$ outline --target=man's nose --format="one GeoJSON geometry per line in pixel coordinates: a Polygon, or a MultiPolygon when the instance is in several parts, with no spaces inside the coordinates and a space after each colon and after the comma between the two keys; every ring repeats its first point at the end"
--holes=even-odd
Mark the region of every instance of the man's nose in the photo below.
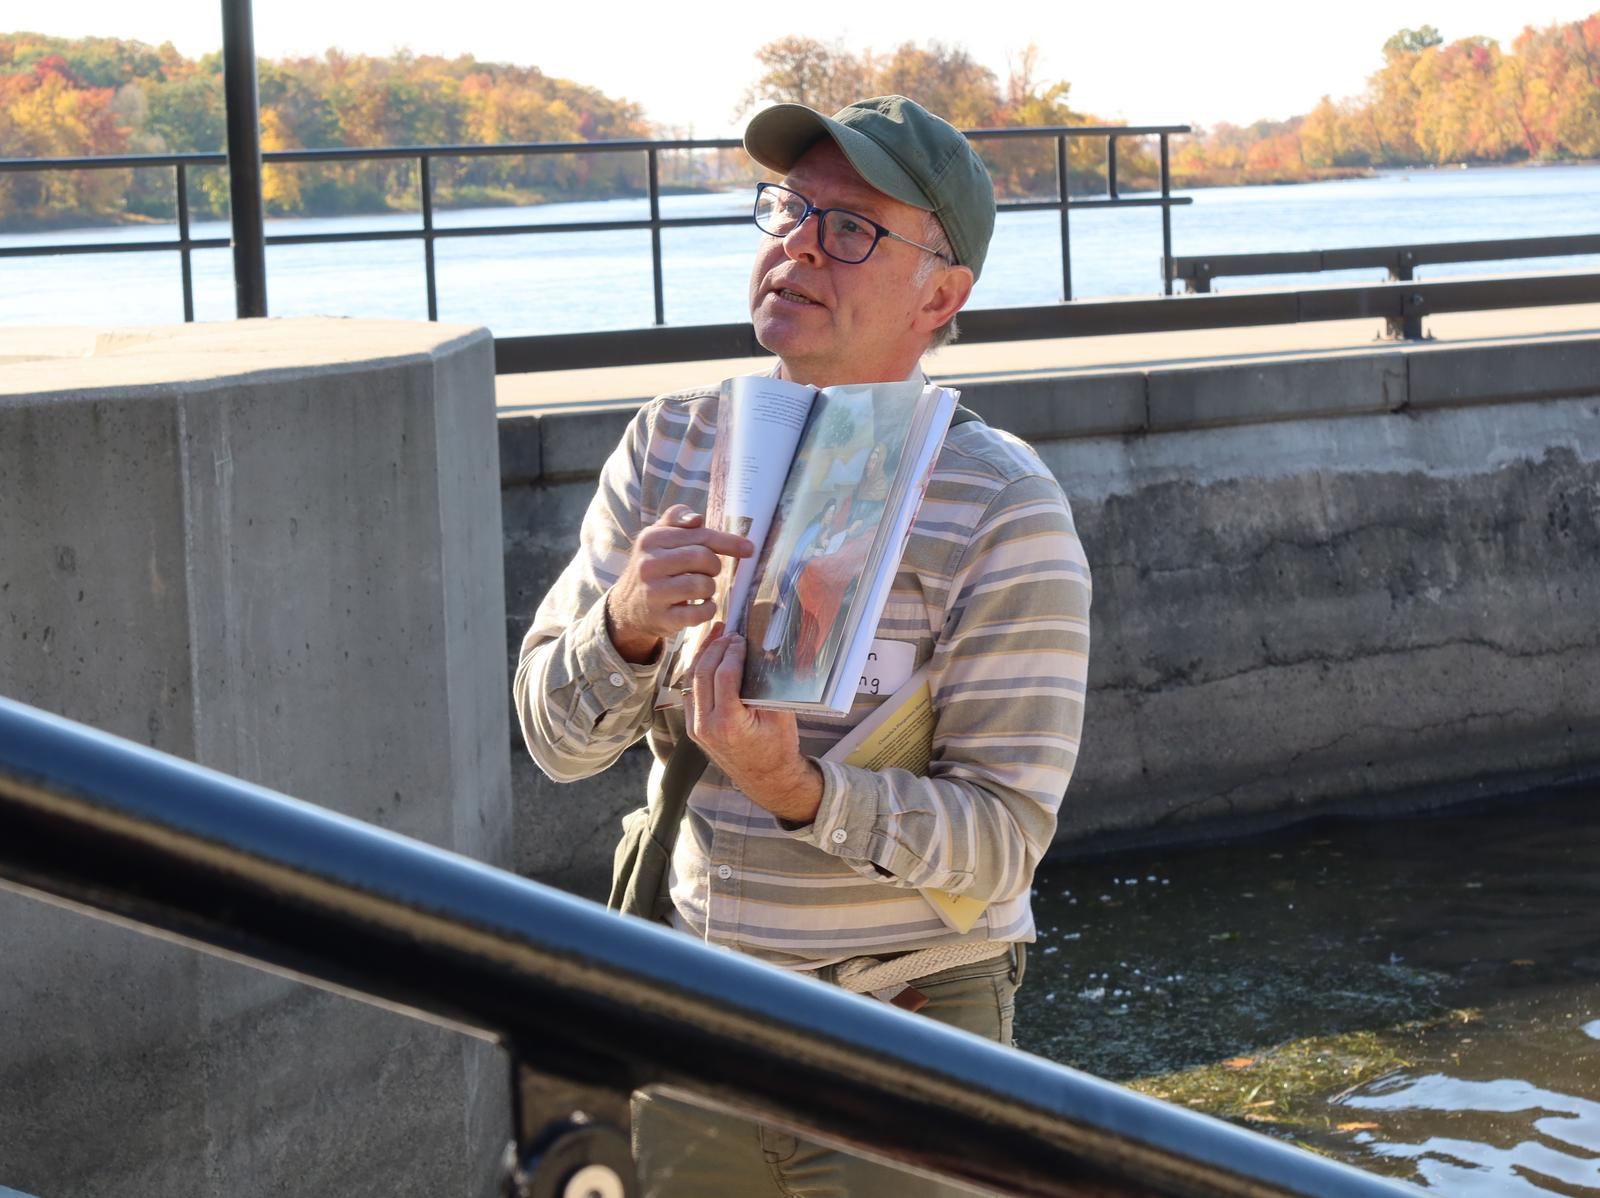
{"type": "Polygon", "coordinates": [[[785,253],[791,260],[820,262],[824,255],[820,245],[821,229],[821,218],[814,213],[809,213],[802,221],[782,237],[785,253]]]}

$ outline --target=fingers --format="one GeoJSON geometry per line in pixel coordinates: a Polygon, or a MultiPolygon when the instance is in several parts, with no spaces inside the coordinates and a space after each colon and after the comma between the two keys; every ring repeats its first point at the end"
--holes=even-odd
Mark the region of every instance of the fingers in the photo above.
{"type": "Polygon", "coordinates": [[[674,504],[664,511],[655,523],[640,534],[639,545],[655,550],[668,550],[690,545],[703,546],[713,554],[746,559],[753,554],[753,544],[749,539],[726,531],[704,528],[703,516],[682,504],[674,504]]]}
{"type": "Polygon", "coordinates": [[[658,526],[679,527],[697,527],[703,522],[703,516],[685,504],[679,503],[671,505],[661,513],[656,522],[658,526]]]}
{"type": "Polygon", "coordinates": [[[700,545],[686,545],[681,547],[665,549],[650,547],[650,551],[643,555],[639,567],[640,577],[647,581],[656,581],[690,574],[713,577],[719,574],[724,560],[707,547],[700,545]]]}
{"type": "MultiPolygon", "coordinates": [[[[700,742],[709,722],[713,719],[716,706],[715,676],[729,645],[726,637],[716,635],[708,639],[697,656],[689,672],[690,690],[685,703],[687,728],[692,738],[700,742]]],[[[720,633],[720,627],[714,627],[713,632],[720,633]]]]}
{"type": "Polygon", "coordinates": [[[745,657],[745,638],[736,634],[720,638],[726,647],[712,672],[713,702],[718,709],[726,710],[730,707],[742,707],[741,691],[745,657]]]}

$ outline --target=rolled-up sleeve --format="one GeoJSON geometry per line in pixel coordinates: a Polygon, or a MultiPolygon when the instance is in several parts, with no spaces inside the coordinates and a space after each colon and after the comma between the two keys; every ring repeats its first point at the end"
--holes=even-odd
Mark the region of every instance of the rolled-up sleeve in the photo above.
{"type": "Polygon", "coordinates": [[[792,834],[846,861],[859,872],[894,884],[951,891],[998,903],[1027,891],[1036,864],[1053,839],[1058,811],[1076,762],[1084,711],[1089,643],[1090,573],[1065,499],[1053,478],[1031,475],[1010,481],[988,504],[951,581],[945,624],[933,656],[935,723],[932,761],[926,778],[898,769],[875,771],[823,760],[824,794],[815,821],[792,834]]]}

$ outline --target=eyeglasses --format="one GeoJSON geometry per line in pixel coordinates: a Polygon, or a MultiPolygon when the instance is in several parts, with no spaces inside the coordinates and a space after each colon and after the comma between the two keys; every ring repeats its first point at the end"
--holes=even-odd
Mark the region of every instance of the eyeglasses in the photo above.
{"type": "Polygon", "coordinates": [[[838,261],[853,264],[865,261],[884,237],[899,241],[934,255],[950,265],[954,265],[954,259],[938,249],[910,240],[859,214],[841,208],[817,208],[801,194],[779,185],[764,182],[757,185],[753,220],[763,232],[776,237],[784,237],[804,223],[812,214],[818,217],[818,242],[824,253],[838,261]]]}

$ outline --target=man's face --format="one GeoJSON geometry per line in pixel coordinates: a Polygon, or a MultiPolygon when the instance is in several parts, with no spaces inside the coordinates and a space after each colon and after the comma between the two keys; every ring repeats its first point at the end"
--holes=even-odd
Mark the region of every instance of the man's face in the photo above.
{"type": "MultiPolygon", "coordinates": [[[[819,222],[814,215],[784,238],[764,236],[752,269],[750,299],[752,319],[759,342],[781,358],[787,378],[818,386],[907,378],[925,347],[931,330],[916,327],[925,296],[936,284],[938,271],[920,285],[913,281],[926,251],[888,238],[881,239],[866,261],[847,265],[824,254],[818,242],[819,222]]],[[[925,212],[872,189],[858,174],[832,140],[824,137],[795,164],[783,183],[820,208],[842,207],[867,217],[903,236],[925,242],[925,212]]]]}

